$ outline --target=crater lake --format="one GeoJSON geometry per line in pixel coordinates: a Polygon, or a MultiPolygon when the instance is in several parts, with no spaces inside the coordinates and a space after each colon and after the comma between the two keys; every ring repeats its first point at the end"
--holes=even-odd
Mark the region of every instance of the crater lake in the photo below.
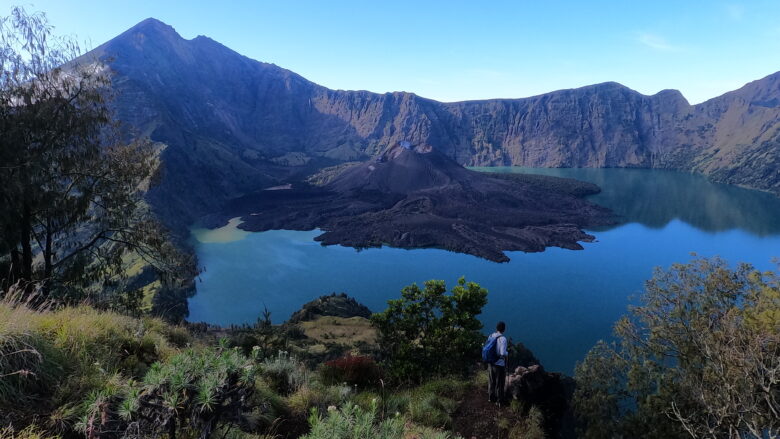
{"type": "Polygon", "coordinates": [[[281,323],[305,303],[321,295],[343,291],[376,312],[384,309],[387,300],[399,297],[402,286],[431,279],[442,279],[452,286],[461,275],[489,289],[488,303],[480,316],[488,333],[499,319],[507,322],[509,336],[530,348],[547,370],[572,373],[574,366],[598,340],[610,338],[612,325],[641,294],[644,281],[650,278],[655,267],[667,267],[676,262],[688,262],[694,254],[704,257],[720,256],[733,264],[747,262],[762,270],[776,268],[774,258],[780,256],[780,200],[771,194],[710,182],[703,176],[672,171],[637,169],[535,169],[511,167],[471,168],[486,172],[510,172],[533,173],[579,179],[597,184],[603,191],[588,199],[613,210],[618,217],[618,225],[587,231],[598,238],[580,251],[550,248],[541,253],[508,252],[511,262],[498,264],[472,256],[435,249],[407,250],[387,247],[362,250],[337,246],[324,247],[312,239],[321,232],[277,230],[252,234],[238,229],[238,218],[219,230],[192,229],[193,241],[202,271],[196,283],[197,293],[189,300],[189,321],[223,325],[254,323],[267,306],[275,323],[281,323]]]}

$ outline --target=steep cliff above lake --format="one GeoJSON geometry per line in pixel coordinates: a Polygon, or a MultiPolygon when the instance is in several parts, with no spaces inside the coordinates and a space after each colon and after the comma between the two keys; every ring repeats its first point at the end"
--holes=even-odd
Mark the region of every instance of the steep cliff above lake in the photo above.
{"type": "Polygon", "coordinates": [[[182,39],[171,26],[149,18],[95,50],[91,55],[111,58],[118,95],[116,105],[120,118],[136,131],[168,145],[163,155],[165,168],[160,184],[153,190],[149,201],[170,225],[183,227],[202,214],[216,210],[230,199],[271,185],[301,179],[328,165],[371,159],[401,141],[430,146],[463,165],[508,165],[554,167],[636,167],[669,168],[700,172],[717,180],[780,193],[780,72],[701,104],[691,106],[678,91],[666,90],[649,97],[612,82],[525,98],[442,103],[403,92],[379,94],[363,91],[329,90],[281,67],[251,60],[208,38],[182,39]]]}

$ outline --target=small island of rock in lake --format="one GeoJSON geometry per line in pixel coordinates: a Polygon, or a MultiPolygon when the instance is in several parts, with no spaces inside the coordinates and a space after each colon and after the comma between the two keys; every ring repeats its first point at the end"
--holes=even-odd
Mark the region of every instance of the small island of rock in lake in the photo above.
{"type": "Polygon", "coordinates": [[[592,241],[594,237],[584,232],[583,228],[612,223],[612,212],[579,197],[600,191],[596,185],[551,177],[493,175],[469,170],[427,145],[414,146],[406,141],[390,147],[376,159],[353,165],[332,176],[323,177],[324,184],[317,186],[302,183],[270,188],[231,201],[219,214],[209,216],[202,221],[207,227],[217,227],[225,224],[229,218],[240,216],[243,223],[238,227],[248,231],[264,231],[278,229],[301,230],[321,229],[325,232],[315,239],[326,245],[338,244],[358,248],[376,247],[384,245],[403,248],[440,248],[474,255],[498,262],[508,261],[505,251],[539,252],[551,246],[582,250],[581,241],[592,241]]]}

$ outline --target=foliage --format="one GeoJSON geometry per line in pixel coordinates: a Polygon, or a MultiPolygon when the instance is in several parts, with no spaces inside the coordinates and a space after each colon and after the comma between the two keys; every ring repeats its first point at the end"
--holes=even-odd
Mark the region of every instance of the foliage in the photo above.
{"type": "Polygon", "coordinates": [[[271,319],[271,312],[265,307],[261,315],[254,324],[241,327],[233,328],[228,339],[230,346],[241,348],[244,353],[248,355],[253,351],[258,351],[259,356],[263,358],[267,358],[287,349],[289,336],[287,328],[273,325],[271,319]]]}
{"type": "Polygon", "coordinates": [[[320,410],[324,410],[331,406],[338,406],[345,402],[351,396],[352,390],[349,386],[343,385],[336,385],[330,386],[317,383],[310,383],[301,387],[289,397],[289,407],[293,415],[298,416],[305,416],[312,408],[320,410]]]}
{"type": "Polygon", "coordinates": [[[544,416],[537,406],[532,406],[526,416],[518,423],[511,428],[508,433],[508,439],[545,439],[547,436],[543,428],[544,420],[544,416]]]}
{"type": "Polygon", "coordinates": [[[387,439],[403,439],[404,424],[402,418],[394,417],[378,421],[375,407],[366,411],[354,404],[347,404],[339,410],[330,409],[326,417],[321,417],[315,410],[309,418],[311,429],[309,434],[305,435],[302,439],[347,439],[364,438],[387,439]]]}
{"type": "Polygon", "coordinates": [[[276,356],[265,360],[262,365],[261,371],[263,378],[268,384],[272,390],[282,395],[288,395],[296,391],[309,383],[310,378],[309,373],[304,364],[297,360],[295,357],[284,351],[279,351],[276,356]]]}
{"type": "Polygon", "coordinates": [[[311,429],[310,433],[302,437],[302,439],[356,439],[360,438],[383,439],[403,439],[407,437],[413,437],[421,439],[459,439],[445,432],[424,428],[420,429],[410,425],[411,430],[407,431],[405,427],[403,418],[396,416],[385,418],[379,417],[375,403],[371,408],[365,409],[353,404],[346,404],[340,410],[333,407],[329,408],[326,416],[320,416],[317,411],[313,412],[309,419],[311,429]]]}
{"type": "Polygon", "coordinates": [[[0,423],[6,423],[20,417],[39,416],[41,425],[56,432],[64,433],[71,430],[79,415],[79,407],[85,395],[100,389],[115,376],[122,376],[126,379],[142,377],[151,364],[174,355],[177,348],[192,341],[183,329],[172,327],[157,319],[148,318],[136,319],[84,306],[47,311],[33,311],[22,303],[14,303],[7,299],[0,302],[0,423]]]}
{"type": "Polygon", "coordinates": [[[31,426],[16,432],[12,427],[8,427],[0,428],[0,439],[60,439],[60,436],[46,434],[39,429],[33,426],[31,426]]]}
{"type": "Polygon", "coordinates": [[[468,382],[452,378],[439,378],[427,381],[409,392],[408,404],[406,408],[410,417],[415,423],[429,427],[442,428],[449,428],[452,424],[451,416],[457,408],[458,404],[465,396],[470,386],[468,382]]]}
{"type": "Polygon", "coordinates": [[[418,424],[431,427],[442,428],[446,428],[451,427],[452,420],[450,416],[457,407],[457,402],[451,399],[431,393],[423,392],[413,392],[410,396],[408,407],[408,412],[412,421],[418,424]]]}
{"type": "Polygon", "coordinates": [[[97,59],[78,58],[80,49],[73,39],[55,37],[43,13],[27,14],[23,8],[14,8],[10,16],[0,18],[0,133],[0,187],[4,188],[0,194],[0,259],[9,260],[9,271],[1,273],[0,290],[18,282],[25,285],[40,284],[43,296],[53,295],[75,302],[83,300],[86,287],[93,287],[98,294],[114,287],[122,273],[121,255],[132,250],[161,272],[163,280],[173,285],[194,272],[193,262],[171,244],[164,229],[152,217],[142,198],[157,164],[158,148],[144,139],[126,145],[121,138],[110,108],[111,92],[110,70],[97,59]]]}
{"type": "Polygon", "coordinates": [[[334,384],[345,383],[351,386],[355,386],[362,389],[372,387],[376,387],[380,385],[381,373],[380,369],[371,357],[363,356],[354,356],[348,353],[347,355],[337,359],[329,361],[323,364],[319,371],[319,375],[322,382],[328,384],[334,384]]]}
{"type": "Polygon", "coordinates": [[[247,403],[253,394],[255,378],[258,369],[253,359],[245,357],[236,349],[211,348],[199,350],[188,350],[171,358],[167,362],[154,363],[140,383],[131,382],[125,386],[113,386],[109,384],[99,391],[93,393],[85,404],[87,410],[79,426],[90,437],[101,437],[119,432],[124,437],[196,436],[208,439],[221,425],[232,424],[245,427],[251,424],[245,414],[251,410],[247,403]]]}
{"type": "Polygon", "coordinates": [[[732,269],[721,259],[697,259],[688,264],[676,264],[666,271],[657,270],[652,279],[647,282],[641,305],[630,308],[630,316],[624,318],[615,325],[616,343],[599,343],[576,369],[578,386],[575,395],[575,408],[583,424],[586,438],[607,437],[683,437],[706,438],[735,437],[776,438],[780,435],[780,276],[775,272],[760,273],[744,263],[732,269]]]}
{"type": "Polygon", "coordinates": [[[483,335],[479,331],[482,325],[476,317],[487,302],[487,290],[474,283],[461,278],[448,295],[444,281],[432,280],[425,282],[423,290],[416,283],[403,288],[400,299],[390,300],[386,310],[372,316],[372,321],[379,331],[379,339],[384,365],[391,376],[401,382],[420,382],[429,377],[465,373],[478,357],[483,335]]]}

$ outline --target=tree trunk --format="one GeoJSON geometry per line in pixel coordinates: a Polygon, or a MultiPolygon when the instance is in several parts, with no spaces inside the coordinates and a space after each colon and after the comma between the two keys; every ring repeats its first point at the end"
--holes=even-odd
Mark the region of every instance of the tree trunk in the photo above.
{"type": "Polygon", "coordinates": [[[10,250],[11,264],[8,282],[8,286],[12,285],[20,279],[21,275],[21,263],[19,251],[15,242],[14,245],[10,250]]]}
{"type": "Polygon", "coordinates": [[[45,246],[43,254],[44,260],[44,274],[43,287],[42,289],[44,296],[48,297],[50,291],[50,287],[52,283],[53,265],[52,266],[53,252],[52,250],[53,242],[51,218],[49,217],[46,221],[46,227],[45,246]]]}
{"type": "Polygon", "coordinates": [[[31,239],[32,231],[30,206],[26,202],[23,208],[22,220],[20,226],[20,242],[22,249],[21,280],[27,283],[26,289],[31,288],[32,276],[33,271],[32,268],[33,256],[32,252],[31,239]]]}

